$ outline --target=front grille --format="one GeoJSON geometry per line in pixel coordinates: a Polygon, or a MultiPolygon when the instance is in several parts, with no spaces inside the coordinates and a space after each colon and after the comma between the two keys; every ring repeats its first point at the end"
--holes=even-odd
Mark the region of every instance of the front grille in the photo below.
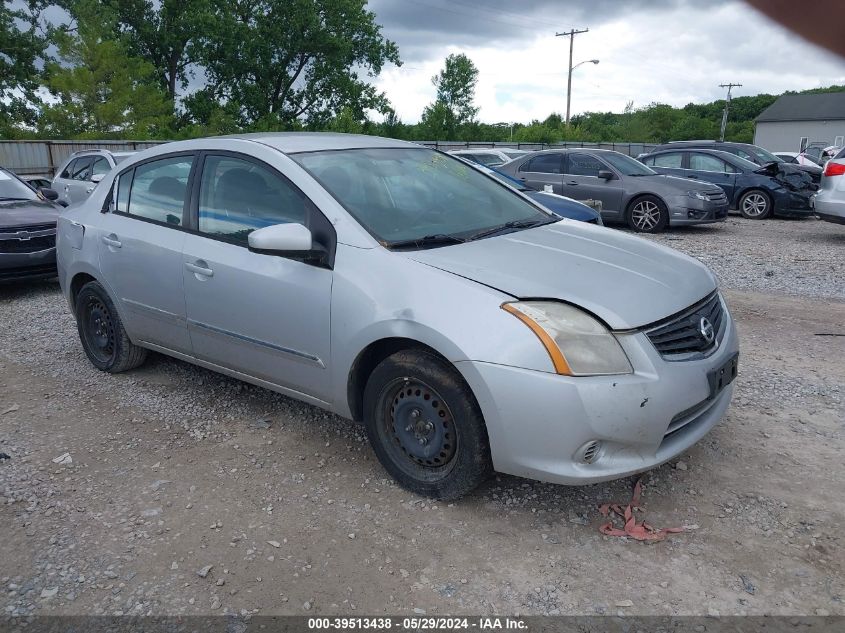
{"type": "Polygon", "coordinates": [[[710,296],[678,314],[651,325],[644,331],[659,353],[668,360],[684,360],[705,355],[717,347],[721,333],[724,317],[722,305],[719,295],[714,292],[710,296]],[[711,325],[713,337],[705,337],[705,320],[711,325]]]}
{"type": "Polygon", "coordinates": [[[719,203],[723,203],[727,202],[727,197],[724,191],[719,192],[721,193],[707,193],[708,197],[711,202],[719,203]]]}
{"type": "Polygon", "coordinates": [[[12,254],[17,253],[31,253],[54,248],[56,243],[56,225],[48,225],[31,226],[12,229],[3,229],[0,233],[0,253],[12,254]]]}

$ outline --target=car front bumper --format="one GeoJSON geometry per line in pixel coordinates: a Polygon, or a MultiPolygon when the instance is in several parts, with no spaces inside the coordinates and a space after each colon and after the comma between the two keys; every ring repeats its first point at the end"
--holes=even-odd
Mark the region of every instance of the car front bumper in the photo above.
{"type": "Polygon", "coordinates": [[[56,248],[47,249],[29,253],[0,253],[0,283],[50,278],[57,276],[56,261],[56,248]]]}
{"type": "Polygon", "coordinates": [[[467,361],[456,363],[476,396],[486,421],[494,467],[499,472],[560,484],[584,484],[615,479],[651,469],[681,454],[698,441],[722,419],[731,400],[734,384],[730,384],[711,398],[708,373],[722,366],[738,353],[738,338],[733,321],[725,310],[727,318],[718,348],[705,359],[669,362],[663,359],[643,332],[617,336],[636,371],[632,375],[584,377],[572,377],[481,362],[467,361]],[[593,441],[601,442],[599,457],[590,464],[579,458],[584,446],[593,441]]]}
{"type": "Polygon", "coordinates": [[[669,205],[669,225],[674,226],[679,226],[712,223],[725,221],[728,215],[729,206],[726,199],[722,202],[705,201],[685,196],[679,196],[675,198],[674,203],[669,205]]]}

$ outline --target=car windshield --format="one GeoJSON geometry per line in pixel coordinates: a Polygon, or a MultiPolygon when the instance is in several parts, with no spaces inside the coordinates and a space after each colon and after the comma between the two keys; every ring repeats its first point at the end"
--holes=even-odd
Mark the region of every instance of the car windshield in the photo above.
{"type": "Polygon", "coordinates": [[[641,176],[656,175],[657,173],[642,163],[626,155],[616,152],[605,152],[600,155],[601,158],[609,163],[624,175],[631,176],[641,176]]]}
{"type": "Polygon", "coordinates": [[[38,199],[36,192],[12,174],[4,169],[0,169],[0,201],[21,200],[34,200],[38,199]]]}
{"type": "MultiPolygon", "coordinates": [[[[762,168],[761,166],[751,161],[736,155],[725,152],[731,158],[724,157],[725,162],[731,164],[744,170],[749,170],[754,171],[762,168]]],[[[765,161],[769,163],[773,161],[765,161]]]]}
{"type": "Polygon", "coordinates": [[[312,174],[369,232],[386,245],[437,236],[464,239],[509,223],[524,225],[553,221],[555,216],[541,210],[511,190],[461,160],[424,148],[370,148],[294,154],[290,156],[312,174]]]}
{"type": "Polygon", "coordinates": [[[750,151],[756,155],[758,159],[764,163],[777,162],[785,162],[783,159],[762,148],[755,146],[750,147],[750,151]]]}

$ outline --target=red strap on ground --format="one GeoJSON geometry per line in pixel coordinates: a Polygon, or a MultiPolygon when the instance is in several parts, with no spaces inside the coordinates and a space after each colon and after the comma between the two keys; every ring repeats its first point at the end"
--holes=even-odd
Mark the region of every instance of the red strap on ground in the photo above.
{"type": "Polygon", "coordinates": [[[642,541],[659,541],[664,539],[667,534],[685,532],[686,527],[680,527],[656,529],[643,521],[638,523],[633,510],[643,510],[639,506],[642,487],[641,480],[637,480],[631,500],[624,509],[619,504],[604,504],[599,507],[600,513],[611,520],[599,527],[600,532],[609,536],[627,537],[642,541]],[[616,516],[624,519],[624,527],[621,529],[614,526],[613,520],[616,516]]]}

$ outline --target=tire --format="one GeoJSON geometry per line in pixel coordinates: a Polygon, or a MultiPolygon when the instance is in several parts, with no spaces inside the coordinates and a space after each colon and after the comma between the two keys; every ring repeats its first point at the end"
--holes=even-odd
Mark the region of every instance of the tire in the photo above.
{"type": "Polygon", "coordinates": [[[397,352],[380,363],[368,378],[364,393],[364,423],[370,443],[385,470],[405,488],[417,494],[444,500],[456,499],[471,492],[491,475],[493,469],[485,423],[476,399],[460,375],[448,362],[431,352],[419,348],[397,352]]]}
{"type": "Polygon", "coordinates": [[[665,230],[669,223],[668,211],[663,201],[655,195],[645,195],[635,199],[629,206],[626,216],[626,220],[629,227],[636,232],[651,233],[656,233],[665,230]]]}
{"type": "Polygon", "coordinates": [[[83,348],[90,361],[99,370],[111,373],[123,372],[140,366],[146,358],[147,350],[133,344],[127,334],[115,306],[101,284],[92,280],[83,286],[76,298],[75,307],[78,331],[83,348]]]}
{"type": "Polygon", "coordinates": [[[742,216],[748,219],[759,220],[768,218],[772,213],[773,206],[771,196],[762,190],[757,189],[753,189],[743,193],[738,202],[737,206],[742,216]]]}

